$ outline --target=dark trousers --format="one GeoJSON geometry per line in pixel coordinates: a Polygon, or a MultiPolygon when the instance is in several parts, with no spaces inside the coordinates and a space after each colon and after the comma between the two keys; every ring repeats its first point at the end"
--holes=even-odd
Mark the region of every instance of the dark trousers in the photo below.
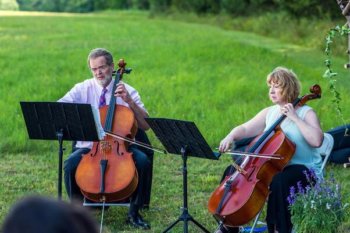
{"type": "MultiPolygon", "coordinates": [[[[130,199],[130,205],[129,214],[133,215],[138,213],[138,211],[143,205],[145,201],[145,194],[149,192],[150,185],[149,184],[149,177],[151,169],[151,162],[145,153],[140,150],[134,146],[130,146],[129,151],[133,153],[133,157],[138,174],[138,186],[133,194],[130,199]]],[[[83,196],[76,182],[75,177],[76,170],[82,158],[82,155],[87,153],[91,150],[87,148],[76,148],[72,154],[64,161],[64,181],[66,189],[68,195],[71,200],[81,201],[83,200],[83,196]]]]}
{"type": "Polygon", "coordinates": [[[291,165],[286,167],[283,171],[279,173],[274,176],[269,188],[270,190],[270,194],[268,198],[267,211],[267,215],[266,219],[268,227],[268,232],[274,232],[275,228],[279,233],[290,233],[292,230],[291,216],[288,208],[289,204],[287,199],[290,194],[290,187],[293,186],[297,188],[297,184],[299,181],[304,188],[309,184],[304,173],[308,168],[303,165],[291,165]]]}

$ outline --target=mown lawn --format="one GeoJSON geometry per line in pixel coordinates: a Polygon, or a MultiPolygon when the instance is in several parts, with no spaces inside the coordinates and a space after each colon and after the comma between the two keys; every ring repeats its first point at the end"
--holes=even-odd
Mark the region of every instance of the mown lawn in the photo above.
{"type": "MultiPolygon", "coordinates": [[[[294,70],[299,76],[303,84],[303,93],[307,94],[310,86],[316,83],[320,84],[323,90],[322,99],[309,102],[319,115],[322,126],[325,131],[342,124],[332,107],[332,95],[328,89],[328,82],[321,77],[325,69],[323,62],[326,57],[323,53],[303,46],[283,43],[276,38],[268,38],[249,33],[225,30],[212,26],[151,18],[144,12],[113,12],[90,14],[45,14],[5,15],[0,13],[0,66],[1,74],[0,97],[0,128],[0,172],[0,222],[2,222],[12,204],[25,195],[40,194],[53,197],[57,196],[58,143],[54,141],[29,140],[24,123],[19,101],[55,101],[62,96],[76,83],[91,76],[86,64],[87,53],[94,47],[105,47],[114,53],[115,59],[124,58],[133,72],[124,80],[139,90],[151,116],[194,121],[213,150],[232,127],[243,122],[251,117],[263,107],[269,104],[265,82],[266,75],[277,66],[285,66],[294,70]]],[[[152,227],[151,232],[161,232],[180,215],[182,203],[182,161],[179,155],[165,155],[156,153],[154,163],[154,177],[150,210],[144,212],[145,219],[150,220],[152,227]]],[[[218,161],[193,158],[188,159],[188,199],[189,210],[193,217],[211,231],[215,229],[215,222],[206,207],[210,194],[216,187],[224,169],[230,162],[230,157],[223,157],[218,161]]],[[[127,210],[122,208],[110,208],[105,216],[104,232],[136,232],[124,224],[127,210]]],[[[349,73],[341,67],[346,61],[346,57],[334,58],[334,68],[339,74],[338,87],[343,96],[341,104],[345,118],[349,120],[349,99],[345,97],[349,90],[349,73]]],[[[349,202],[349,170],[335,165],[329,165],[326,171],[333,171],[343,187],[345,200],[349,202]]],[[[150,130],[148,134],[154,146],[162,146],[150,130]]],[[[69,152],[70,142],[65,142],[66,150],[64,156],[68,156],[69,152]]],[[[182,232],[182,223],[179,223],[173,232],[182,232]]],[[[198,232],[197,228],[190,224],[190,232],[198,232]]],[[[98,222],[100,217],[100,213],[95,213],[98,222]]],[[[63,199],[68,200],[64,192],[63,199]]]]}

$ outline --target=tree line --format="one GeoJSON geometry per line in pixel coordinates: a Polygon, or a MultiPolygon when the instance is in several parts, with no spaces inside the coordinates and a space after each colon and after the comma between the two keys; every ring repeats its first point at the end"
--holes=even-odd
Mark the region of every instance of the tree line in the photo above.
{"type": "Polygon", "coordinates": [[[194,12],[197,14],[218,14],[224,12],[233,16],[246,16],[260,14],[265,12],[284,11],[295,17],[327,17],[334,18],[341,17],[340,9],[337,4],[336,0],[327,1],[311,0],[300,0],[296,1],[284,0],[0,0],[0,10],[9,10],[38,11],[63,12],[90,12],[111,9],[131,9],[150,10],[154,12],[160,12],[164,13],[173,11],[188,12],[194,12]]]}

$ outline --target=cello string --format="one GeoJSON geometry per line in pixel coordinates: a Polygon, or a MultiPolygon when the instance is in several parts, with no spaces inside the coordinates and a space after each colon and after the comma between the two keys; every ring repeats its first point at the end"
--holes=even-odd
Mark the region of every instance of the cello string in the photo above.
{"type": "Polygon", "coordinates": [[[140,142],[138,142],[134,140],[130,139],[126,137],[121,136],[117,134],[115,134],[111,132],[106,131],[105,133],[108,135],[109,135],[116,138],[121,139],[127,142],[143,147],[147,149],[150,149],[160,153],[167,154],[166,150],[161,149],[153,147],[153,146],[140,142]]]}
{"type": "Polygon", "coordinates": [[[284,158],[278,154],[275,155],[279,156],[281,157],[276,157],[272,156],[269,154],[258,154],[237,152],[224,152],[224,154],[235,155],[251,157],[265,158],[270,159],[274,159],[279,160],[284,158]]]}
{"type": "MultiPolygon", "coordinates": [[[[278,159],[283,159],[283,157],[278,154],[274,154],[281,157],[275,157],[270,155],[272,154],[260,154],[244,152],[230,152],[226,151],[228,152],[224,152],[221,154],[237,155],[242,156],[253,157],[266,158],[271,159],[275,159],[280,160],[278,159]]],[[[215,149],[218,150],[218,148],[215,149]]]]}

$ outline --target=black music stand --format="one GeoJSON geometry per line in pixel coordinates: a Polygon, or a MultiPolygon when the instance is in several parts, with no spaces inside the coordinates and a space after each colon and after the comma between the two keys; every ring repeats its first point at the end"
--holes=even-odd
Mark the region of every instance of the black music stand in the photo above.
{"type": "Polygon", "coordinates": [[[145,118],[151,128],[169,153],[182,155],[183,163],[183,211],[180,217],[166,229],[163,233],[167,232],[179,222],[184,220],[184,232],[188,233],[188,221],[192,221],[196,225],[203,231],[208,233],[210,232],[206,229],[190,215],[188,211],[187,192],[187,159],[188,155],[196,157],[217,160],[220,153],[214,153],[209,146],[194,123],[192,122],[178,120],[159,118],[145,118]]]}
{"type": "Polygon", "coordinates": [[[97,117],[94,118],[92,107],[90,104],[80,104],[51,102],[24,102],[20,101],[21,106],[28,133],[30,139],[54,140],[58,140],[59,146],[58,187],[58,199],[62,199],[62,174],[63,140],[76,141],[99,141],[99,131],[97,129],[99,123],[97,117]]]}

